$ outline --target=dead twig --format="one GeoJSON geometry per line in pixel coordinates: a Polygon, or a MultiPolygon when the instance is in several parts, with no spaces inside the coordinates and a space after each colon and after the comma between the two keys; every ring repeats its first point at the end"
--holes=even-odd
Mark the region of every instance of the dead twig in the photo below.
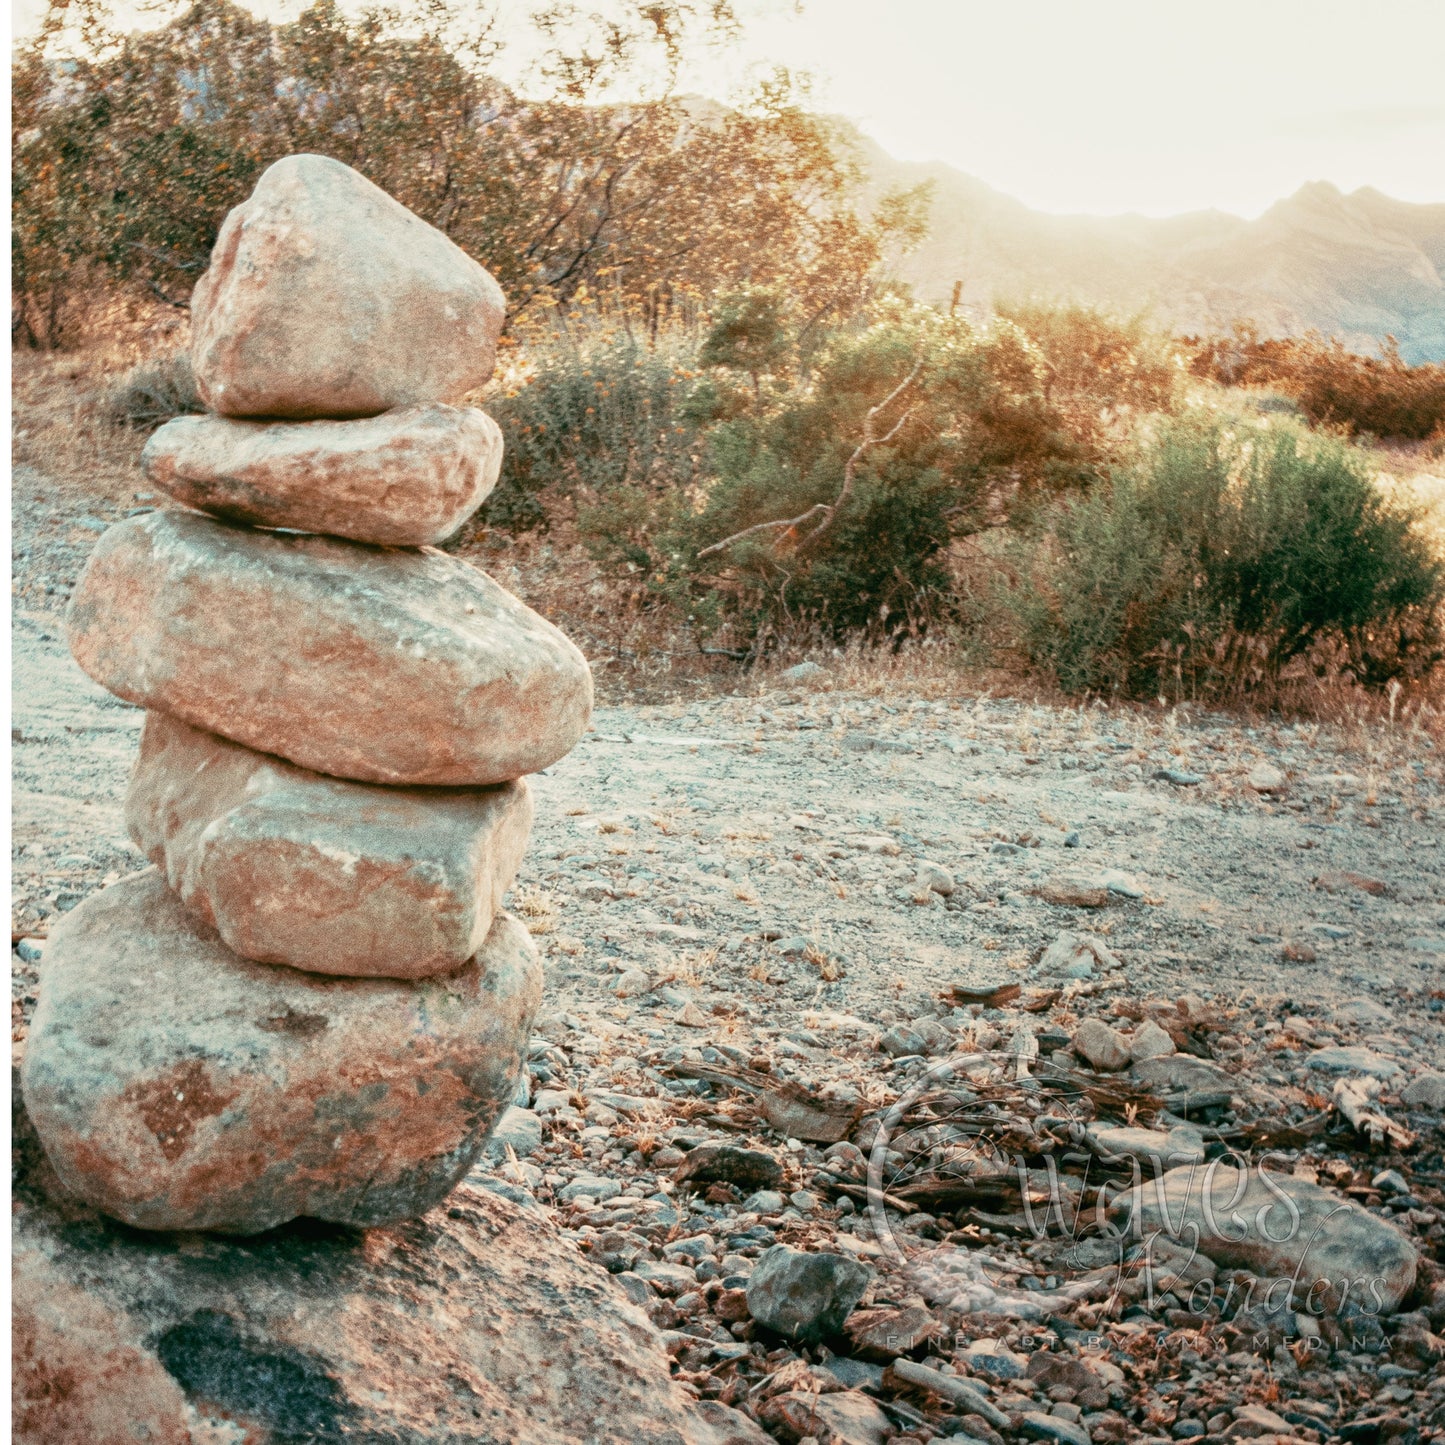
{"type": "Polygon", "coordinates": [[[799,529],[817,517],[821,520],[795,543],[794,550],[800,550],[814,542],[832,526],[838,512],[852,494],[857,467],[865,455],[875,447],[885,444],[895,436],[912,414],[913,407],[906,408],[889,430],[880,437],[875,430],[877,420],[917,379],[923,364],[921,359],[898,386],[884,399],[870,408],[865,417],[863,438],[845,463],[842,487],[832,503],[817,503],[798,516],[755,524],[739,531],[703,549],[696,554],[698,560],[720,552],[745,537],[767,531],[780,530],[775,546],[798,533],[799,529]]]}

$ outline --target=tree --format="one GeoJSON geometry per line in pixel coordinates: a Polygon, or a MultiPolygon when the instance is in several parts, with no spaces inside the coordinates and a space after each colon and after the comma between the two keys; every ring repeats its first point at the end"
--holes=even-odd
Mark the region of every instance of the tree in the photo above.
{"type": "Polygon", "coordinates": [[[329,154],[361,171],[490,267],[508,293],[510,325],[587,290],[657,323],[730,286],[773,287],[795,298],[802,333],[821,318],[851,315],[872,291],[883,255],[918,228],[923,194],[894,197],[864,217],[852,203],[860,175],[827,122],[806,112],[796,79],[780,72],[735,110],[679,99],[669,89],[683,46],[728,32],[734,23],[727,0],[618,0],[603,14],[550,2],[533,11],[535,30],[550,45],[530,97],[516,94],[489,73],[501,51],[489,8],[473,13],[440,0],[407,0],[408,9],[349,14],[321,0],[290,24],[272,26],[226,0],[199,0],[161,29],[122,36],[106,0],[54,0],[46,24],[15,65],[14,330],[35,344],[56,344],[74,307],[78,267],[183,306],[227,210],[246,196],[261,169],[284,154],[305,150],[329,154]],[[644,74],[657,77],[649,90],[632,83],[644,74]]]}

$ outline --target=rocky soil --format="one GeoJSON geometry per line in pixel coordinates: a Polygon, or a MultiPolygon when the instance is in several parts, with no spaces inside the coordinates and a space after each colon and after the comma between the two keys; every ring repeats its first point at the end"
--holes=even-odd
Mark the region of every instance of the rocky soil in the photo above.
{"type": "MultiPolygon", "coordinates": [[[[828,673],[807,668],[773,688],[655,706],[601,707],[581,745],[533,782],[538,818],[511,904],[544,951],[547,990],[525,1084],[482,1173],[529,1208],[540,1204],[605,1288],[625,1293],[661,1331],[676,1387],[743,1412],[779,1440],[1346,1440],[1363,1444],[1445,1439],[1445,1080],[1445,757],[1420,730],[1392,726],[1354,732],[1150,710],[1051,708],[969,695],[927,700],[835,692],[828,673]],[[938,1125],[1028,1159],[1033,1203],[1051,1138],[1069,1136],[1119,1185],[1163,1154],[1268,1156],[1284,1190],[1324,1189],[1352,1211],[1330,1230],[1372,1268],[1388,1255],[1400,1297],[1394,1310],[1264,1308],[1247,1288],[1280,1272],[1277,1256],[1242,1266],[1206,1243],[1162,1285],[1091,1227],[1033,1228],[1021,1189],[950,1165],[938,1125]],[[915,1086],[957,1050],[994,1056],[922,1097],[915,1086]],[[906,1107],[876,1151],[880,1117],[901,1099],[906,1107]],[[806,1265],[777,1245],[824,1256],[806,1265]]],[[[88,682],[66,653],[61,611],[89,546],[126,504],[97,498],[79,507],[32,473],[17,478],[14,644],[13,1037],[21,1049],[51,920],[145,862],[125,835],[120,807],[142,715],[88,682]]],[[[1064,1195],[1095,1221],[1098,1179],[1066,1164],[1064,1195]]]]}

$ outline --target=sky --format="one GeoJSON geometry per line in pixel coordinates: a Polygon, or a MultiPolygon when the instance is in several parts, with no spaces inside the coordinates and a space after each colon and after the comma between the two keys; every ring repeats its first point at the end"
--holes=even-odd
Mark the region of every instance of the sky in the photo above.
{"type": "MultiPolygon", "coordinates": [[[[812,74],[817,107],[847,116],[898,159],[946,162],[1037,208],[1053,212],[1171,214],[1210,207],[1252,217],[1309,181],[1328,180],[1347,191],[1367,184],[1405,201],[1445,202],[1445,0],[1016,0],[734,0],[744,23],[740,40],[693,56],[681,79],[682,88],[726,101],[777,64],[812,74]]],[[[296,13],[302,0],[241,0],[249,8],[278,18],[296,13]]],[[[23,33],[40,0],[16,0],[16,28],[23,33]]]]}

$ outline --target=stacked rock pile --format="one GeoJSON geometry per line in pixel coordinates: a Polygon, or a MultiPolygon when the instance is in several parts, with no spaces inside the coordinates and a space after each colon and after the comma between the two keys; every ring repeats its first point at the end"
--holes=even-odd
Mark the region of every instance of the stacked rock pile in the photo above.
{"type": "Polygon", "coordinates": [[[575,645],[484,574],[434,548],[478,506],[498,478],[502,438],[488,415],[455,402],[490,376],[505,302],[491,276],[450,241],[345,165],[307,154],[276,162],[226,221],[193,300],[193,370],[211,414],[174,420],[154,435],[143,457],[148,476],[184,506],[129,518],[104,534],[72,598],[69,643],[82,668],[113,693],[148,710],[125,812],[132,836],[155,865],[78,906],[52,934],[22,1074],[25,1103],[62,1187],[134,1227],[258,1232],[300,1215],[361,1226],[424,1212],[464,1175],[512,1094],[540,996],[541,969],[526,930],[501,910],[532,822],[526,775],[548,766],[576,744],[591,716],[591,675],[575,645]]]}

